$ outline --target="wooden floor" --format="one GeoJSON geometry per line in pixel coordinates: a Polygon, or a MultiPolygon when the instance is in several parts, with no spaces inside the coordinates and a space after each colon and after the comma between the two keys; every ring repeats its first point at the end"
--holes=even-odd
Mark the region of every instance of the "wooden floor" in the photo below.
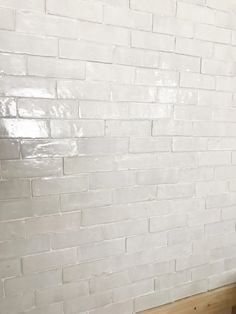
{"type": "Polygon", "coordinates": [[[138,314],[200,314],[236,314],[236,284],[224,287],[194,296],[189,298],[183,299],[167,305],[152,309],[141,312],[138,314]]]}

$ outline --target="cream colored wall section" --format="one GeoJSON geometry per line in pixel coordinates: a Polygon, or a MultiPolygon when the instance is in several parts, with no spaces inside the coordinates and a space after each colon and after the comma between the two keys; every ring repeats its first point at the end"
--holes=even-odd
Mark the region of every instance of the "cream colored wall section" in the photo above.
{"type": "Polygon", "coordinates": [[[236,0],[4,0],[0,0],[0,241],[0,314],[131,314],[236,281],[236,35],[236,0]]]}

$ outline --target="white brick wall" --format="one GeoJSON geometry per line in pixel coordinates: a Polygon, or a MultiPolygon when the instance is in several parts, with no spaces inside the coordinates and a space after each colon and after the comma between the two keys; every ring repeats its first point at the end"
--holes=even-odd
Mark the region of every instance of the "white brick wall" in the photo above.
{"type": "Polygon", "coordinates": [[[0,0],[0,275],[0,314],[130,314],[235,282],[236,260],[236,63],[236,0],[0,0]]]}

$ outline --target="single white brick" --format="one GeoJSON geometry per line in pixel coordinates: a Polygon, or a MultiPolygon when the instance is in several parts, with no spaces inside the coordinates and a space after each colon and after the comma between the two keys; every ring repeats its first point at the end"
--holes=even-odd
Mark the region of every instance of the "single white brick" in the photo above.
{"type": "Polygon", "coordinates": [[[136,136],[150,136],[151,134],[151,122],[149,121],[121,121],[109,120],[107,121],[106,122],[106,135],[109,136],[119,137],[136,136]]]}
{"type": "Polygon", "coordinates": [[[0,29],[13,30],[14,30],[15,26],[15,14],[13,9],[1,7],[0,10],[0,29]]]}
{"type": "Polygon", "coordinates": [[[137,69],[136,72],[136,81],[135,79],[136,84],[152,86],[152,85],[157,86],[177,86],[179,81],[179,76],[177,72],[173,72],[161,71],[149,69],[137,69]]]}
{"type": "Polygon", "coordinates": [[[148,3],[144,0],[131,0],[130,5],[131,8],[136,10],[149,12],[162,15],[173,16],[175,15],[176,5],[176,3],[172,0],[168,0],[164,3],[160,0],[150,0],[148,3]]]}
{"type": "Polygon", "coordinates": [[[29,33],[40,35],[52,36],[59,37],[72,38],[76,39],[77,33],[77,24],[75,20],[49,15],[39,13],[30,11],[18,11],[16,15],[16,32],[29,33]]]}
{"type": "Polygon", "coordinates": [[[214,77],[207,75],[200,74],[196,73],[189,73],[183,72],[185,73],[181,73],[180,78],[180,86],[185,87],[191,88],[208,89],[215,89],[215,81],[214,77]]]}
{"type": "Polygon", "coordinates": [[[135,69],[131,67],[128,67],[120,65],[116,65],[97,63],[92,63],[90,62],[86,64],[86,78],[87,80],[100,81],[107,81],[126,84],[132,84],[134,81],[135,73],[135,69]]]}
{"type": "Polygon", "coordinates": [[[179,2],[177,8],[177,17],[184,19],[190,20],[190,21],[198,23],[204,23],[207,21],[208,24],[215,24],[215,11],[205,6],[201,6],[188,3],[179,2]]]}
{"type": "Polygon", "coordinates": [[[192,197],[195,193],[195,185],[190,183],[183,183],[181,184],[175,184],[159,185],[158,188],[158,194],[157,192],[158,199],[166,199],[177,198],[192,197]]]}
{"type": "Polygon", "coordinates": [[[78,24],[77,35],[79,39],[101,43],[112,45],[129,46],[130,42],[130,35],[129,30],[126,29],[113,26],[110,26],[102,24],[79,21],[78,24]]]}
{"type": "Polygon", "coordinates": [[[91,61],[107,62],[111,62],[112,61],[112,57],[113,47],[111,46],[106,46],[101,44],[97,44],[92,42],[81,41],[65,40],[59,40],[59,56],[63,58],[72,59],[86,60],[91,61]]]}
{"type": "Polygon", "coordinates": [[[181,54],[185,54],[195,56],[205,57],[208,58],[212,57],[213,53],[213,43],[209,42],[205,42],[200,40],[177,37],[176,42],[176,52],[181,54]]]}
{"type": "Polygon", "coordinates": [[[85,65],[83,62],[72,60],[57,59],[37,57],[28,57],[28,73],[29,75],[46,77],[50,77],[74,79],[84,79],[85,77],[85,65]]]}
{"type": "Polygon", "coordinates": [[[100,120],[51,120],[50,122],[51,136],[54,138],[65,138],[84,137],[88,137],[103,136],[104,134],[104,121],[100,120]]]}
{"type": "Polygon", "coordinates": [[[173,36],[160,34],[143,32],[139,31],[133,31],[131,35],[131,46],[133,47],[146,49],[162,51],[173,51],[174,49],[174,38],[173,36]]]}
{"type": "Polygon", "coordinates": [[[56,38],[48,38],[31,35],[4,31],[0,31],[1,42],[0,43],[0,50],[4,52],[24,53],[27,54],[47,56],[57,56],[58,52],[58,42],[56,38]]]}
{"type": "Polygon", "coordinates": [[[172,35],[187,37],[192,38],[194,34],[194,25],[192,22],[181,19],[175,17],[171,17],[155,16],[154,19],[153,24],[153,28],[154,32],[162,33],[172,35]]]}
{"type": "Polygon", "coordinates": [[[114,25],[143,30],[148,30],[150,31],[152,27],[152,15],[147,13],[135,11],[133,10],[122,8],[108,6],[104,6],[104,22],[107,24],[114,25]]]}
{"type": "Polygon", "coordinates": [[[46,3],[46,8],[47,12],[56,15],[60,15],[85,20],[89,20],[98,22],[102,22],[103,16],[103,8],[101,3],[79,0],[69,0],[67,1],[63,0],[59,3],[55,0],[47,0],[46,3]]]}
{"type": "Polygon", "coordinates": [[[151,86],[145,86],[125,85],[112,85],[111,90],[111,96],[113,101],[119,101],[124,102],[122,101],[131,102],[154,102],[156,98],[156,88],[151,86]]]}
{"type": "Polygon", "coordinates": [[[151,217],[150,220],[150,232],[156,232],[165,231],[171,229],[184,227],[186,225],[187,221],[187,216],[185,215],[167,215],[169,216],[155,217],[151,217]]]}
{"type": "Polygon", "coordinates": [[[126,244],[128,253],[133,252],[142,251],[149,248],[161,247],[166,245],[167,241],[167,237],[165,232],[161,232],[163,233],[157,233],[142,235],[131,237],[127,238],[127,242],[126,244]]]}
{"type": "Polygon", "coordinates": [[[209,25],[197,24],[195,30],[195,34],[196,38],[209,41],[222,43],[229,44],[231,41],[231,30],[219,28],[214,26],[209,25]]]}

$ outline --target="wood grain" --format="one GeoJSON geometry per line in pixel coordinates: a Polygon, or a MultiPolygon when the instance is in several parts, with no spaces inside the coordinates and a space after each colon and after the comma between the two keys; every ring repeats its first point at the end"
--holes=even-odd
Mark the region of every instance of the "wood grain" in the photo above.
{"type": "Polygon", "coordinates": [[[213,314],[230,313],[232,308],[232,314],[236,314],[236,284],[231,285],[227,286],[221,288],[204,293],[191,297],[177,301],[167,305],[152,309],[141,312],[138,314],[200,314],[213,314]]]}

